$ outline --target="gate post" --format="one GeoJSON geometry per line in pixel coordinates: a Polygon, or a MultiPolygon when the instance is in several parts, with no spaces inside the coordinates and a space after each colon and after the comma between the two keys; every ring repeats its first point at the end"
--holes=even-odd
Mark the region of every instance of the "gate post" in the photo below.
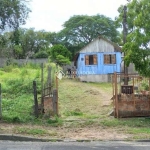
{"type": "Polygon", "coordinates": [[[118,119],[118,94],[117,81],[117,73],[115,71],[114,75],[115,79],[115,113],[117,116],[118,119]]]}
{"type": "Polygon", "coordinates": [[[43,94],[44,81],[44,64],[42,62],[41,67],[41,115],[43,113],[44,109],[44,98],[43,96],[44,92],[43,94]]]}
{"type": "Polygon", "coordinates": [[[37,89],[36,85],[36,81],[33,81],[33,85],[34,99],[34,113],[36,118],[38,118],[38,105],[37,95],[37,91],[36,87],[37,89]]]}
{"type": "Polygon", "coordinates": [[[58,91],[59,90],[55,89],[53,91],[53,99],[52,97],[53,103],[53,108],[54,114],[58,115],[58,95],[57,97],[58,93],[58,91]]]}
{"type": "Polygon", "coordinates": [[[0,84],[0,121],[2,118],[2,99],[1,92],[2,94],[1,89],[1,82],[0,84]]]}
{"type": "MultiPolygon", "coordinates": [[[[150,92],[150,77],[149,79],[149,94],[150,92]]],[[[149,110],[150,108],[150,97],[149,99],[149,110]]]]}

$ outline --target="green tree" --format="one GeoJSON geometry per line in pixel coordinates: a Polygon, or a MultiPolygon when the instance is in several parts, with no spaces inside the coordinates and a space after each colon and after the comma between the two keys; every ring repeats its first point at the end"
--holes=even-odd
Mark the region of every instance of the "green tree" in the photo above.
{"type": "Polygon", "coordinates": [[[1,42],[0,49],[0,53],[6,57],[9,61],[12,56],[14,55],[11,55],[15,52],[19,54],[20,54],[21,50],[22,51],[20,46],[19,43],[19,34],[18,29],[20,25],[24,25],[26,22],[26,20],[30,11],[30,10],[27,6],[27,1],[25,0],[0,0],[0,32],[1,34],[4,30],[6,33],[6,31],[11,29],[11,31],[16,31],[14,32],[15,40],[15,45],[17,45],[17,47],[12,48],[12,42],[10,45],[10,39],[5,40],[7,36],[0,35],[0,44],[1,42]]]}
{"type": "Polygon", "coordinates": [[[125,45],[123,46],[123,50],[125,53],[125,57],[124,59],[127,66],[131,63],[134,63],[135,67],[135,68],[141,75],[145,76],[150,77],[150,25],[149,27],[150,21],[150,14],[149,12],[150,8],[150,4],[149,0],[132,0],[127,6],[128,12],[127,10],[128,26],[128,30],[127,41],[125,45]]]}
{"type": "Polygon", "coordinates": [[[50,56],[50,59],[57,64],[61,66],[66,64],[70,64],[70,58],[71,54],[65,46],[58,44],[59,45],[55,45],[52,47],[51,48],[49,52],[50,56]]]}
{"type": "Polygon", "coordinates": [[[48,58],[48,54],[47,52],[50,46],[50,42],[46,39],[48,34],[50,34],[43,30],[39,31],[35,31],[33,28],[27,29],[20,28],[18,31],[19,37],[19,43],[16,44],[16,36],[15,37],[13,32],[11,35],[11,44],[13,48],[16,45],[17,45],[21,46],[22,50],[22,53],[17,53],[17,56],[14,50],[14,55],[15,57],[16,58],[24,58],[29,57],[44,58],[48,58]]]}
{"type": "Polygon", "coordinates": [[[70,19],[63,24],[64,29],[60,31],[57,35],[57,41],[54,42],[58,42],[66,46],[68,50],[69,50],[74,54],[84,46],[91,42],[94,39],[101,35],[112,41],[116,43],[118,43],[120,42],[120,38],[119,33],[116,26],[115,21],[103,15],[88,16],[86,15],[77,15],[70,18],[70,19]]]}
{"type": "Polygon", "coordinates": [[[30,11],[30,10],[27,6],[27,4],[25,0],[0,0],[0,30],[3,30],[7,28],[17,29],[19,26],[25,24],[27,18],[30,11]]]}

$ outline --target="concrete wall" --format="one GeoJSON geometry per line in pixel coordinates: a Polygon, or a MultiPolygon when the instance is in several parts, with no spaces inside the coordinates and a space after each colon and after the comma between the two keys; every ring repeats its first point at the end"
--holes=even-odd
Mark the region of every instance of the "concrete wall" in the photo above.
{"type": "MultiPolygon", "coordinates": [[[[47,63],[48,61],[48,59],[29,59],[27,62],[28,63],[39,64],[43,63],[47,63]]],[[[26,63],[26,61],[25,59],[16,59],[18,60],[15,59],[11,60],[15,63],[19,64],[17,65],[22,65],[26,63]]],[[[4,67],[6,65],[7,59],[5,58],[0,58],[0,67],[4,67]]]]}
{"type": "Polygon", "coordinates": [[[81,75],[83,76],[79,76],[77,77],[81,80],[79,81],[82,81],[85,82],[83,81],[88,82],[110,82],[110,80],[111,80],[109,75],[81,75]]]}

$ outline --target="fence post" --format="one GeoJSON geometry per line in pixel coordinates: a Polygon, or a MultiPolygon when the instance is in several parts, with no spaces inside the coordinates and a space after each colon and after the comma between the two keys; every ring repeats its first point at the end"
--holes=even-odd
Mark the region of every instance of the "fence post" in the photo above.
{"type": "Polygon", "coordinates": [[[2,92],[1,87],[1,82],[0,84],[0,121],[2,118],[2,99],[1,92],[2,94],[1,90],[2,92]]]}
{"type": "Polygon", "coordinates": [[[56,104],[57,116],[58,114],[58,77],[56,75],[56,92],[57,90],[56,95],[56,104]]]}
{"type": "Polygon", "coordinates": [[[44,103],[43,90],[44,76],[44,70],[43,72],[44,68],[43,62],[41,65],[41,113],[43,113],[44,107],[44,103]]]}
{"type": "MultiPolygon", "coordinates": [[[[149,94],[150,92],[150,77],[149,79],[149,94]]],[[[150,108],[150,97],[149,99],[149,110],[150,108]]]]}
{"type": "Polygon", "coordinates": [[[37,93],[36,81],[33,81],[33,85],[34,97],[34,113],[36,118],[38,118],[38,106],[37,93]]]}
{"type": "Polygon", "coordinates": [[[50,96],[52,85],[51,72],[51,68],[52,67],[48,66],[48,70],[47,83],[48,90],[49,96],[50,96]]]}
{"type": "Polygon", "coordinates": [[[51,83],[51,68],[52,67],[48,66],[48,74],[47,79],[48,87],[51,83]]]}
{"type": "Polygon", "coordinates": [[[57,94],[58,96],[57,92],[58,93],[57,89],[54,89],[53,92],[53,99],[52,97],[53,103],[53,109],[55,114],[58,115],[58,99],[57,94]]]}
{"type": "Polygon", "coordinates": [[[115,113],[118,119],[119,114],[118,113],[118,92],[117,79],[117,73],[115,71],[114,75],[115,79],[115,113]]]}

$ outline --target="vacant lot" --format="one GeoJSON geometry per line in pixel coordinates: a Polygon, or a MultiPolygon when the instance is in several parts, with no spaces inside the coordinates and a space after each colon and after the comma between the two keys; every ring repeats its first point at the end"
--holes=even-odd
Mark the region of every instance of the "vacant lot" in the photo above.
{"type": "MultiPolygon", "coordinates": [[[[31,114],[30,119],[28,119],[24,122],[17,121],[18,118],[14,118],[13,122],[8,123],[8,121],[1,121],[0,128],[0,134],[18,134],[53,139],[57,138],[62,139],[76,139],[99,140],[123,140],[146,139],[150,139],[150,132],[149,125],[150,127],[150,122],[149,118],[131,118],[117,119],[109,115],[113,109],[112,100],[110,100],[112,96],[112,88],[111,83],[90,83],[80,82],[75,79],[64,79],[59,81],[59,117],[50,117],[45,118],[41,117],[39,119],[35,119],[31,114]]],[[[5,114],[7,111],[7,116],[11,115],[10,109],[12,109],[15,104],[12,103],[11,108],[8,109],[8,112],[5,107],[5,114]]],[[[24,96],[24,105],[20,105],[23,111],[23,106],[27,109],[29,104],[25,105],[25,94],[24,96]]],[[[25,115],[19,119],[24,119],[25,115]]],[[[14,102],[17,103],[17,98],[14,102]]],[[[32,100],[32,97],[29,98],[32,100]]]]}

